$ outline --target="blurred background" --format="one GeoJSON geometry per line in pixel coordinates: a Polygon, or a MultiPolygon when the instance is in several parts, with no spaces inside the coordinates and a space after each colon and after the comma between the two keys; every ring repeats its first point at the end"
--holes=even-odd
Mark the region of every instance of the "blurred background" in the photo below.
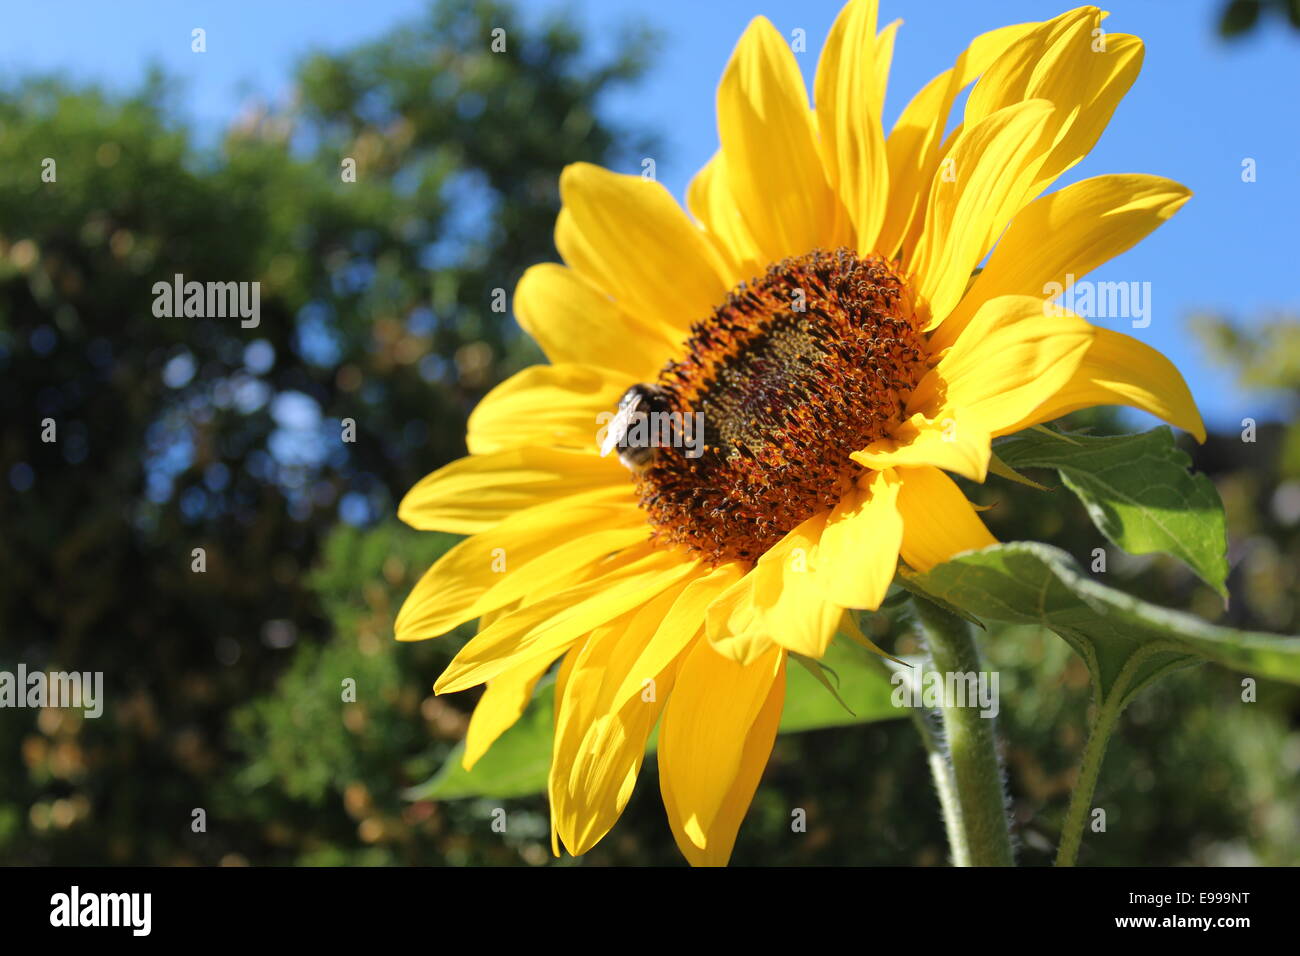
{"type": "MultiPolygon", "coordinates": [[[[413,532],[395,521],[396,501],[424,474],[464,453],[464,418],[490,386],[542,356],[492,300],[534,262],[557,259],[551,236],[561,167],[579,159],[638,173],[648,157],[675,196],[717,146],[711,95],[735,41],[752,15],[765,12],[786,35],[805,30],[808,76],[839,2],[595,3],[375,0],[362,4],[229,3],[26,6],[7,11],[0,60],[0,669],[103,671],[105,715],[87,720],[77,710],[0,709],[0,864],[551,864],[544,798],[512,798],[509,833],[492,832],[492,799],[412,800],[404,792],[436,773],[464,732],[474,693],[435,699],[430,685],[468,633],[408,646],[392,641],[392,620],[407,591],[454,537],[413,532]],[[261,282],[261,322],[154,317],[152,285],[178,272],[188,279],[261,282]],[[339,702],[345,677],[363,688],[355,704],[339,702]],[[57,421],[58,442],[40,440],[44,418],[57,421]],[[192,832],[192,809],[206,809],[207,832],[192,832]],[[356,442],[339,441],[342,420],[356,422],[356,442]],[[356,182],[340,176],[343,157],[356,160],[356,182]],[[506,51],[489,49],[496,28],[506,30],[506,51]],[[57,180],[42,181],[44,159],[56,160],[57,180]]],[[[1154,322],[1139,334],[1184,369],[1212,433],[1191,455],[1217,483],[1230,517],[1230,608],[1172,560],[1113,559],[1107,583],[1225,624],[1285,633],[1300,632],[1300,302],[1294,287],[1300,160],[1296,101],[1300,5],[1287,0],[1169,3],[1117,3],[1108,26],[1146,39],[1145,70],[1092,156],[1061,181],[1130,170],[1171,176],[1197,193],[1172,222],[1092,277],[1153,282],[1154,322]]],[[[1256,705],[1241,705],[1239,676],[1208,665],[1170,677],[1133,703],[1112,743],[1097,792],[1112,832],[1085,840],[1082,864],[1300,864],[1300,690],[1264,682],[1256,705]]],[[[910,722],[898,720],[781,736],[733,858],[740,864],[943,864],[946,846],[923,753],[910,722]],[[808,809],[808,833],[790,833],[790,807],[808,809]]],[[[1049,863],[1087,723],[1087,671],[1051,632],[995,630],[984,645],[1002,676],[1002,727],[1023,863],[1049,863]]],[[[882,23],[902,16],[885,121],[979,31],[1057,14],[1068,5],[1022,0],[982,4],[882,0],[882,23]]],[[[998,537],[1047,539],[1082,558],[1104,543],[1073,498],[997,483],[972,491],[998,537]]],[[[649,761],[624,819],[581,864],[678,863],[649,761]]],[[[884,645],[905,648],[909,622],[881,615],[870,623],[884,645]]],[[[1115,431],[1149,426],[1137,416],[1102,411],[1075,422],[1115,431]]]]}

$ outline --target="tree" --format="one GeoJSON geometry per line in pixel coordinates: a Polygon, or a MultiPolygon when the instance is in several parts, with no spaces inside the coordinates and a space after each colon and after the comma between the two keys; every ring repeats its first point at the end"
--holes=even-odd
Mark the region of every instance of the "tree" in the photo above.
{"type": "Polygon", "coordinates": [[[393,512],[397,495],[430,469],[463,452],[464,414],[487,387],[530,356],[507,311],[492,311],[491,290],[511,289],[525,264],[555,256],[550,237],[560,168],[579,159],[616,165],[642,153],[633,137],[596,117],[602,93],[639,76],[649,38],[632,32],[610,62],[591,62],[582,36],[557,19],[532,27],[501,3],[446,0],[417,22],[353,52],[310,58],[300,70],[298,103],[285,113],[252,112],[213,150],[199,148],[170,108],[161,76],[125,99],[52,79],[19,81],[0,96],[0,383],[6,415],[1,429],[0,666],[103,671],[108,705],[98,721],[67,712],[6,712],[0,720],[0,756],[28,772],[0,779],[0,854],[14,862],[165,862],[218,860],[235,847],[258,856],[275,842],[265,820],[232,806],[209,815],[206,836],[191,829],[191,809],[212,807],[232,769],[228,711],[273,686],[299,647],[320,645],[330,628],[306,580],[327,529],[341,518],[363,526],[393,512]],[[155,311],[156,284],[187,281],[258,283],[260,316],[248,329],[238,317],[167,317],[155,311]],[[472,222],[460,218],[467,189],[478,202],[472,222]],[[509,38],[502,52],[490,48],[496,28],[509,38]]]}

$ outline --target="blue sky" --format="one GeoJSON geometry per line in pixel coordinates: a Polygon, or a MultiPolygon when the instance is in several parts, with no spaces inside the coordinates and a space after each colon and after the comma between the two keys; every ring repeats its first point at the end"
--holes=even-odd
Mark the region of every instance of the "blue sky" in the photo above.
{"type": "MultiPolygon", "coordinates": [[[[1296,278],[1300,259],[1295,232],[1300,200],[1300,37],[1273,24],[1235,45],[1219,42],[1213,30],[1218,0],[1114,0],[1108,30],[1139,34],[1148,46],[1142,73],[1093,153],[1057,185],[1108,172],[1151,172],[1182,181],[1196,193],[1178,215],[1144,242],[1091,275],[1096,280],[1151,282],[1153,319],[1149,328],[1134,331],[1125,319],[1097,321],[1136,335],[1164,352],[1183,370],[1208,421],[1230,428],[1243,417],[1275,418],[1283,407],[1270,396],[1239,392],[1230,374],[1215,367],[1186,327],[1188,313],[1203,308],[1225,310],[1248,319],[1300,307],[1296,278]],[[1247,156],[1257,163],[1257,182],[1242,183],[1241,164],[1247,156]]],[[[148,63],[158,63],[184,84],[179,97],[186,114],[209,136],[231,121],[252,96],[280,102],[287,96],[294,64],[313,48],[337,49],[374,36],[423,10],[425,0],[257,0],[117,0],[113,3],[71,0],[44,4],[5,3],[5,30],[0,32],[0,76],[8,81],[28,71],[56,71],[126,90],[138,81],[148,63]],[[190,52],[190,30],[199,25],[207,31],[208,53],[190,52]]],[[[609,98],[602,106],[611,117],[661,133],[665,154],[655,157],[658,177],[679,198],[691,176],[717,146],[712,93],[735,41],[752,15],[767,15],[783,33],[805,29],[809,50],[799,58],[810,81],[822,42],[840,4],[831,0],[528,0],[529,12],[565,9],[592,33],[597,52],[613,41],[619,24],[636,17],[661,30],[665,42],[646,82],[609,98]]],[[[1071,5],[1043,0],[881,0],[882,23],[902,18],[886,109],[887,125],[920,85],[947,66],[973,35],[999,25],[1052,16],[1071,5]]]]}

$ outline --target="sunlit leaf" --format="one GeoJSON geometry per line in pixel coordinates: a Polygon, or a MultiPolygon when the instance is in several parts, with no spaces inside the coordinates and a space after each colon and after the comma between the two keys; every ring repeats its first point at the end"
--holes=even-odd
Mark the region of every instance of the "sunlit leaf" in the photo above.
{"type": "Polygon", "coordinates": [[[956,558],[912,579],[916,583],[947,601],[985,618],[1011,623],[1044,625],[1065,639],[1087,663],[1100,696],[1105,699],[1118,684],[1129,697],[1162,673],[1207,658],[1257,677],[1270,677],[1300,685],[1300,639],[1215,626],[1188,614],[1159,607],[1090,579],[1068,553],[1038,542],[1019,542],[994,546],[956,558]]]}
{"type": "Polygon", "coordinates": [[[1036,467],[1057,469],[1065,485],[1081,499],[1095,525],[1110,541],[1132,554],[1162,552],[1177,557],[1226,598],[1226,521],[1217,489],[1206,475],[1189,472],[1190,458],[1174,444],[1172,431],[1166,426],[1138,435],[1111,437],[1057,434],[1046,430],[1026,430],[997,443],[997,454],[1011,468],[1036,467]]]}

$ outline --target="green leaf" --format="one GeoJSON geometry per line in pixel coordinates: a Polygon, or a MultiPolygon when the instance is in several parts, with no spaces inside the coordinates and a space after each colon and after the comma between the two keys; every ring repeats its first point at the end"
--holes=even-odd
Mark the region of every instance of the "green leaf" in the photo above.
{"type": "Polygon", "coordinates": [[[778,732],[785,733],[878,721],[908,716],[907,711],[893,706],[891,699],[893,688],[886,668],[877,656],[866,648],[840,637],[834,640],[819,663],[835,675],[837,682],[833,694],[814,676],[805,669],[787,667],[787,695],[778,732]]]}
{"type": "Polygon", "coordinates": [[[1039,491],[1048,491],[1052,489],[1031,480],[1018,472],[1005,463],[997,454],[993,453],[990,457],[989,472],[997,476],[1035,489],[1039,491]]]}
{"type": "MultiPolygon", "coordinates": [[[[857,620],[857,615],[871,613],[862,611],[848,611],[842,616],[838,636],[868,650],[877,657],[889,659],[897,662],[898,658],[893,657],[877,645],[862,630],[857,620]]],[[[909,597],[909,592],[900,587],[895,594],[904,598],[909,597]]],[[[883,610],[888,603],[888,599],[880,605],[883,610]]]]}
{"type": "Polygon", "coordinates": [[[1237,37],[1249,31],[1255,27],[1259,19],[1262,8],[1261,0],[1231,0],[1222,12],[1219,24],[1219,31],[1222,37],[1237,37]]]}
{"type": "Polygon", "coordinates": [[[996,452],[1011,468],[1038,467],[1057,469],[1065,485],[1081,499],[1095,525],[1111,542],[1132,554],[1161,552],[1176,556],[1227,599],[1226,520],[1217,489],[1206,475],[1189,473],[1190,458],[1174,444],[1172,429],[1164,426],[1139,435],[1112,437],[1060,434],[1044,430],[1026,430],[997,443],[996,452]]]}
{"type": "Polygon", "coordinates": [[[1072,795],[1056,863],[1073,866],[1108,739],[1124,708],[1141,690],[1168,673],[1207,658],[1250,673],[1300,684],[1300,638],[1249,632],[1211,625],[1196,617],[1153,605],[1091,580],[1066,552],[1035,541],[994,546],[955,558],[914,578],[926,589],[981,616],[1007,623],[1041,625],[1057,633],[1081,656],[1090,671],[1096,703],[1076,789],[1072,795]]]}
{"type": "Polygon", "coordinates": [[[909,593],[930,601],[983,630],[987,630],[983,622],[967,609],[949,602],[940,595],[929,591],[922,576],[913,574],[905,570],[901,565],[893,583],[909,593]]]}
{"type": "Polygon", "coordinates": [[[405,791],[406,798],[447,800],[482,796],[505,799],[545,792],[551,757],[554,721],[554,680],[548,677],[538,684],[531,702],[517,722],[494,743],[469,772],[462,767],[463,742],[455,747],[440,770],[429,781],[405,791]]]}
{"type": "MultiPolygon", "coordinates": [[[[443,766],[430,780],[406,791],[407,799],[453,800],[470,797],[513,798],[545,792],[551,756],[553,736],[554,681],[549,679],[539,684],[532,701],[517,723],[501,736],[470,772],[462,768],[463,743],[454,749],[443,766]]],[[[821,663],[836,676],[834,692],[805,669],[787,668],[787,694],[779,732],[786,733],[877,721],[907,716],[907,711],[891,705],[892,686],[886,670],[872,652],[843,638],[833,641],[821,663]]],[[[646,752],[655,751],[657,736],[652,736],[646,752]]]]}
{"type": "Polygon", "coordinates": [[[928,591],[977,615],[1003,622],[1044,625],[1065,639],[1087,663],[1102,701],[1119,692],[1126,700],[1161,674],[1206,658],[1251,674],[1300,684],[1300,637],[1289,637],[1218,627],[1191,615],[1156,606],[1091,580],[1067,552],[1036,542],[1019,542],[995,546],[955,558],[911,579],[928,591]]]}
{"type": "Polygon", "coordinates": [[[840,677],[835,671],[818,660],[792,651],[788,656],[788,661],[792,660],[817,680],[827,692],[831,694],[842,709],[851,716],[855,713],[838,693],[837,686],[840,677]]]}

